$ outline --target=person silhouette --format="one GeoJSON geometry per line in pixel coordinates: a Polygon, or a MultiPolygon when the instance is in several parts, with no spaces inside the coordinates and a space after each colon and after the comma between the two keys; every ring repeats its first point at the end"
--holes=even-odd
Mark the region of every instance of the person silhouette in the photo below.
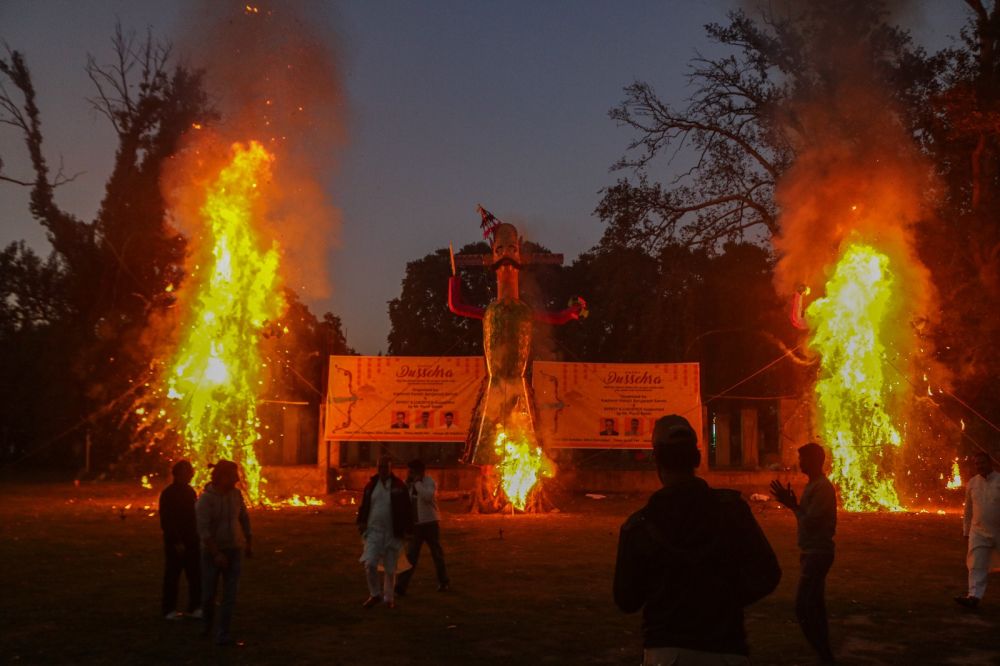
{"type": "Polygon", "coordinates": [[[782,574],[775,554],[745,501],[737,491],[711,488],[694,473],[701,461],[695,432],[685,418],[674,414],[657,419],[652,435],[653,451],[662,488],[652,495],[645,507],[628,518],[620,530],[613,588],[614,602],[627,614],[643,609],[644,664],[749,664],[743,608],[773,592],[782,574]]]}

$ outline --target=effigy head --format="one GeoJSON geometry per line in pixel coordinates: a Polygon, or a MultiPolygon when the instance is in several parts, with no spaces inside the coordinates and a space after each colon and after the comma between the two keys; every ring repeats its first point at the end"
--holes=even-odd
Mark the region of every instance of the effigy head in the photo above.
{"type": "Polygon", "coordinates": [[[505,265],[510,265],[517,269],[521,268],[520,240],[516,227],[507,223],[502,223],[496,227],[493,236],[493,260],[492,267],[495,269],[505,265]]]}

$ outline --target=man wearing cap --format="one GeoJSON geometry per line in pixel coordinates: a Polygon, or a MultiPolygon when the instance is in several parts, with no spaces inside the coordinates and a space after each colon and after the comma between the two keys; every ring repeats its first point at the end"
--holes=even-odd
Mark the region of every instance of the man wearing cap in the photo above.
{"type": "Polygon", "coordinates": [[[774,591],[782,574],[774,553],[748,506],[736,491],[711,488],[694,473],[700,462],[696,433],[684,417],[672,415],[658,419],[652,433],[653,451],[662,488],[653,494],[645,507],[628,518],[620,532],[613,590],[615,603],[628,614],[643,609],[644,666],[667,665],[749,665],[743,608],[774,591]]]}
{"type": "Polygon", "coordinates": [[[202,562],[202,605],[205,621],[204,635],[210,635],[213,625],[218,579],[222,578],[222,597],[215,640],[218,645],[227,645],[233,642],[230,631],[231,623],[242,565],[242,556],[252,557],[250,520],[241,492],[236,487],[239,477],[239,470],[235,462],[227,460],[221,460],[212,467],[211,480],[199,498],[196,507],[198,531],[201,540],[202,562]]]}

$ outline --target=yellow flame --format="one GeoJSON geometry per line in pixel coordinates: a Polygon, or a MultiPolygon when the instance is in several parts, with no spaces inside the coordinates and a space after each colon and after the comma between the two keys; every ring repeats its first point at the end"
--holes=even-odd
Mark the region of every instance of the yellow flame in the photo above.
{"type": "Polygon", "coordinates": [[[152,485],[148,475],[143,475],[141,479],[141,484],[144,489],[152,489],[152,485]]]}
{"type": "Polygon", "coordinates": [[[248,496],[256,504],[263,499],[259,463],[253,446],[260,436],[256,404],[262,364],[258,344],[261,330],[268,320],[278,319],[286,308],[278,274],[279,254],[275,243],[265,251],[252,223],[261,195],[256,182],[267,181],[273,156],[255,141],[248,145],[234,144],[232,160],[222,168],[208,189],[200,213],[205,226],[205,238],[212,251],[197,264],[185,288],[195,290],[188,320],[168,378],[168,397],[174,400],[181,415],[184,455],[192,461],[196,471],[195,484],[200,485],[208,479],[208,464],[222,458],[233,460],[242,467],[248,496]]]}
{"type": "Polygon", "coordinates": [[[953,462],[952,467],[952,477],[946,485],[946,489],[958,489],[962,487],[962,481],[957,457],[953,462]]]}
{"type": "Polygon", "coordinates": [[[551,476],[550,465],[541,448],[533,444],[528,436],[509,436],[502,426],[498,425],[494,446],[499,462],[496,467],[502,489],[507,498],[516,509],[522,510],[526,507],[529,495],[541,476],[551,476]]]}
{"type": "Polygon", "coordinates": [[[299,496],[298,494],[294,494],[283,501],[273,502],[268,500],[266,504],[273,507],[288,506],[302,507],[309,506],[321,506],[326,505],[324,501],[311,496],[299,496]]]}
{"type": "Polygon", "coordinates": [[[269,508],[276,510],[286,507],[295,507],[324,506],[325,502],[318,498],[310,496],[301,496],[296,493],[284,499],[273,499],[266,497],[262,497],[261,504],[269,508]]]}
{"type": "Polygon", "coordinates": [[[902,438],[885,406],[893,401],[893,389],[889,382],[883,328],[892,305],[894,282],[888,257],[867,245],[856,243],[847,247],[826,287],[826,296],[813,302],[806,311],[814,330],[808,344],[822,356],[820,378],[815,387],[822,439],[832,453],[832,481],[838,485],[845,510],[859,511],[879,509],[903,510],[896,492],[890,460],[891,449],[901,446],[902,438]]]}

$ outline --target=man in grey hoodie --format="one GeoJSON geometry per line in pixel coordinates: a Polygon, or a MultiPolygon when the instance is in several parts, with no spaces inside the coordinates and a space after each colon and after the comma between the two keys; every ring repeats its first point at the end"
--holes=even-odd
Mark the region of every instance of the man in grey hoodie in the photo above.
{"type": "Polygon", "coordinates": [[[227,645],[233,642],[230,631],[232,617],[241,570],[243,553],[248,557],[252,557],[250,521],[241,492],[236,487],[239,477],[239,469],[233,461],[221,460],[212,467],[211,483],[206,486],[196,505],[197,526],[201,543],[202,563],[202,605],[205,621],[204,635],[211,635],[215,610],[216,595],[219,577],[224,582],[215,642],[220,645],[227,645]]]}

